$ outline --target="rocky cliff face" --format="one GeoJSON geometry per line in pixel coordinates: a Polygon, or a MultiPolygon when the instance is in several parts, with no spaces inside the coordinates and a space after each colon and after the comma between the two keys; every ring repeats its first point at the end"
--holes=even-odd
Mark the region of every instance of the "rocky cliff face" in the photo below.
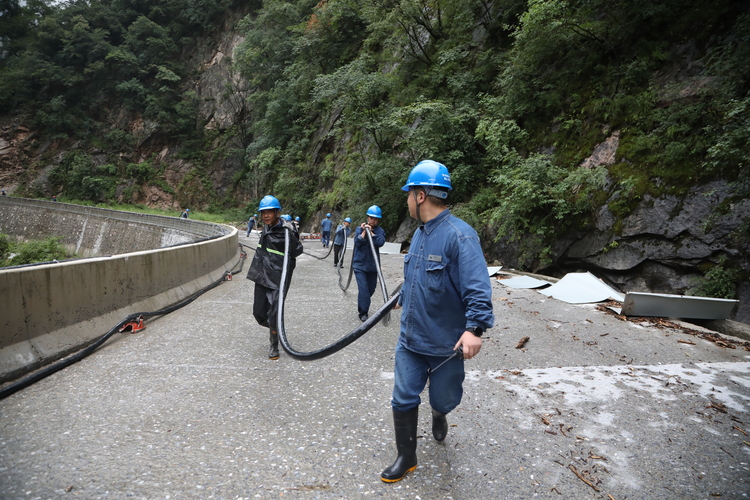
{"type": "MultiPolygon", "coordinates": [[[[225,151],[199,166],[207,171],[214,192],[220,196],[230,194],[241,199],[241,194],[232,192],[232,178],[242,168],[240,156],[244,146],[234,133],[226,134],[246,111],[246,84],[232,66],[233,50],[244,40],[235,29],[236,24],[247,14],[247,7],[226,14],[222,28],[213,35],[199,42],[196,49],[183,55],[191,79],[183,81],[182,92],[194,92],[198,106],[195,118],[198,125],[212,132],[213,149],[225,151]]],[[[190,175],[198,167],[198,163],[179,157],[180,145],[160,132],[157,124],[121,106],[108,111],[108,122],[131,135],[135,142],[132,149],[119,153],[119,160],[129,163],[141,163],[148,160],[163,170],[163,179],[171,190],[149,185],[133,191],[132,197],[122,196],[130,185],[125,184],[118,187],[117,194],[122,203],[140,203],[163,208],[183,208],[189,200],[174,193],[179,191],[190,192],[190,175]]],[[[25,116],[0,116],[0,184],[11,196],[21,183],[39,192],[49,192],[51,188],[46,175],[61,162],[65,152],[80,149],[80,142],[61,139],[38,141],[25,116]]],[[[98,166],[112,162],[115,152],[93,149],[87,152],[98,166]]],[[[205,191],[197,180],[193,193],[205,191]]],[[[212,199],[200,200],[207,205],[212,199]]]]}
{"type": "MultiPolygon", "coordinates": [[[[684,196],[666,195],[656,198],[646,194],[626,217],[620,220],[610,211],[609,204],[615,200],[611,199],[595,214],[590,228],[562,235],[554,242],[550,258],[554,265],[545,268],[538,262],[524,260],[524,247],[543,245],[538,235],[525,235],[520,238],[503,238],[488,247],[489,257],[509,267],[526,269],[561,276],[565,273],[586,270],[607,281],[621,291],[679,294],[688,294],[708,268],[726,259],[740,269],[743,275],[750,275],[750,199],[741,194],[750,192],[750,180],[741,178],[734,182],[719,180],[693,187],[684,196]]],[[[595,147],[591,156],[580,165],[587,168],[615,164],[620,132],[615,130],[608,139],[595,147]]],[[[740,283],[738,289],[740,304],[733,319],[750,324],[750,283],[740,283]]],[[[494,239],[493,228],[485,227],[487,239],[494,239]]]]}
{"type": "MultiPolygon", "coordinates": [[[[750,268],[750,199],[738,199],[739,184],[718,180],[708,184],[694,187],[683,197],[669,195],[658,198],[645,196],[631,213],[619,222],[605,204],[595,216],[593,224],[588,230],[568,235],[558,240],[554,250],[555,267],[535,270],[561,275],[566,272],[586,270],[609,282],[624,292],[633,291],[678,294],[684,294],[693,288],[707,267],[719,263],[723,257],[739,266],[746,274],[750,268]]],[[[503,263],[512,267],[526,266],[514,256],[519,254],[518,245],[501,240],[494,248],[503,263]]],[[[734,319],[750,323],[750,283],[741,283],[739,287],[740,304],[734,319]]]]}

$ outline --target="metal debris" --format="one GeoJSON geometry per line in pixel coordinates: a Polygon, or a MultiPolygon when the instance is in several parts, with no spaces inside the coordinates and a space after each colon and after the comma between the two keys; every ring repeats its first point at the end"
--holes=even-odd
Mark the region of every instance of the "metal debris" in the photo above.
{"type": "Polygon", "coordinates": [[[740,301],[736,300],[702,297],[652,293],[628,292],[623,302],[621,313],[627,316],[644,316],[706,319],[713,320],[729,318],[733,310],[740,301]]]}

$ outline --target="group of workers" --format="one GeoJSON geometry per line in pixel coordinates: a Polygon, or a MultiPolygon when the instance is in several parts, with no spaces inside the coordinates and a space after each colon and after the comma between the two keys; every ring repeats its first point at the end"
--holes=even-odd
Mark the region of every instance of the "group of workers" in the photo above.
{"type": "MultiPolygon", "coordinates": [[[[478,235],[470,225],[449,213],[447,198],[452,188],[449,170],[442,164],[431,160],[423,160],[412,169],[402,190],[407,193],[407,204],[410,216],[422,223],[413,236],[408,253],[404,257],[404,282],[395,309],[402,309],[399,334],[395,354],[394,383],[391,402],[397,452],[397,459],[381,473],[381,481],[397,482],[417,467],[417,433],[420,396],[429,380],[429,401],[431,408],[433,438],[441,443],[448,433],[447,415],[460,403],[463,394],[464,360],[474,358],[482,348],[482,334],[494,324],[490,282],[478,235]]],[[[298,234],[289,220],[282,218],[280,202],[274,196],[265,196],[258,207],[263,227],[247,278],[255,282],[253,313],[256,321],[270,331],[269,359],[279,359],[276,310],[281,293],[287,293],[298,256],[304,251],[298,234]],[[289,257],[285,282],[280,284],[285,253],[285,237],[289,234],[289,257]]],[[[352,267],[357,278],[359,319],[364,321],[368,318],[371,297],[377,285],[379,264],[378,249],[385,243],[386,233],[379,225],[382,215],[381,208],[374,204],[367,210],[367,220],[355,229],[352,267]],[[376,249],[373,253],[369,238],[376,249]]],[[[351,219],[347,217],[337,229],[334,241],[334,266],[339,264],[340,251],[346,243],[351,219]]],[[[328,213],[321,226],[323,246],[329,246],[332,222],[328,213]]]]}

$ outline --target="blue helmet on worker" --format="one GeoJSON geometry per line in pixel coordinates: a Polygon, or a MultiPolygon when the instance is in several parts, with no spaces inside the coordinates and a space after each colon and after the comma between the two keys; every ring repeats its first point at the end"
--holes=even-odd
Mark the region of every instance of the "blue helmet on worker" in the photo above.
{"type": "Polygon", "coordinates": [[[351,221],[352,221],[350,217],[345,217],[344,222],[351,223],[351,221]]]}
{"type": "Polygon", "coordinates": [[[280,217],[286,221],[290,221],[292,220],[291,215],[287,214],[285,214],[280,217]]]}
{"type": "Polygon", "coordinates": [[[260,211],[272,209],[281,210],[281,206],[279,200],[275,197],[270,195],[266,195],[260,201],[258,210],[260,211]]]}
{"type": "Polygon", "coordinates": [[[379,219],[382,218],[382,211],[380,207],[376,205],[373,205],[368,208],[366,216],[377,218],[379,219]]]}
{"type": "Polygon", "coordinates": [[[407,182],[401,189],[408,192],[413,187],[424,187],[428,195],[436,196],[443,199],[447,198],[447,191],[452,189],[450,173],[446,167],[442,164],[432,160],[423,160],[416,165],[411,171],[408,177],[407,182]],[[437,192],[432,192],[432,188],[439,188],[437,192]]]}

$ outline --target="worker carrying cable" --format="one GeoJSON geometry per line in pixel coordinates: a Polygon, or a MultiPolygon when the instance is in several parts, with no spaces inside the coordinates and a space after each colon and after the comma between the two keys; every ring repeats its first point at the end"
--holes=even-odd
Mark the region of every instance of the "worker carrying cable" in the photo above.
{"type": "Polygon", "coordinates": [[[448,192],[452,189],[449,171],[444,165],[427,159],[413,168],[402,190],[408,192],[407,203],[410,215],[421,222],[412,239],[409,252],[404,259],[404,281],[397,305],[402,307],[400,331],[395,354],[394,385],[391,402],[398,456],[393,464],[381,473],[382,482],[397,482],[417,467],[417,446],[418,410],[421,401],[420,396],[429,378],[429,400],[432,411],[432,433],[436,441],[441,442],[446,438],[448,427],[446,415],[460,403],[463,394],[464,360],[476,356],[481,349],[483,332],[494,325],[491,285],[477,232],[465,222],[453,216],[447,207],[448,192]],[[456,354],[462,349],[463,357],[456,354]]]}
{"type": "Polygon", "coordinates": [[[276,317],[281,288],[285,297],[290,285],[293,272],[296,265],[296,258],[304,251],[297,233],[289,222],[281,218],[281,205],[277,198],[268,195],[261,200],[258,208],[263,226],[251,265],[247,274],[247,278],[255,282],[253,313],[256,320],[261,326],[268,327],[270,331],[270,347],[268,355],[269,359],[275,360],[279,358],[277,321],[276,317]],[[282,287],[281,281],[285,251],[285,239],[287,229],[290,235],[289,256],[285,282],[282,287]]]}
{"type": "MultiPolygon", "coordinates": [[[[333,249],[334,257],[334,267],[339,266],[340,258],[347,243],[350,232],[349,227],[351,223],[351,217],[345,217],[342,223],[337,228],[335,233],[333,249]]],[[[343,267],[343,259],[341,259],[341,267],[343,267]]]]}
{"type": "Polygon", "coordinates": [[[380,261],[379,248],[385,244],[386,234],[383,228],[378,225],[382,216],[382,210],[378,205],[373,205],[367,209],[367,221],[355,229],[352,264],[358,287],[358,315],[360,320],[364,322],[368,319],[371,302],[371,298],[375,291],[378,281],[378,271],[380,267],[380,261]],[[366,232],[370,232],[375,250],[372,250],[366,232]]]}

